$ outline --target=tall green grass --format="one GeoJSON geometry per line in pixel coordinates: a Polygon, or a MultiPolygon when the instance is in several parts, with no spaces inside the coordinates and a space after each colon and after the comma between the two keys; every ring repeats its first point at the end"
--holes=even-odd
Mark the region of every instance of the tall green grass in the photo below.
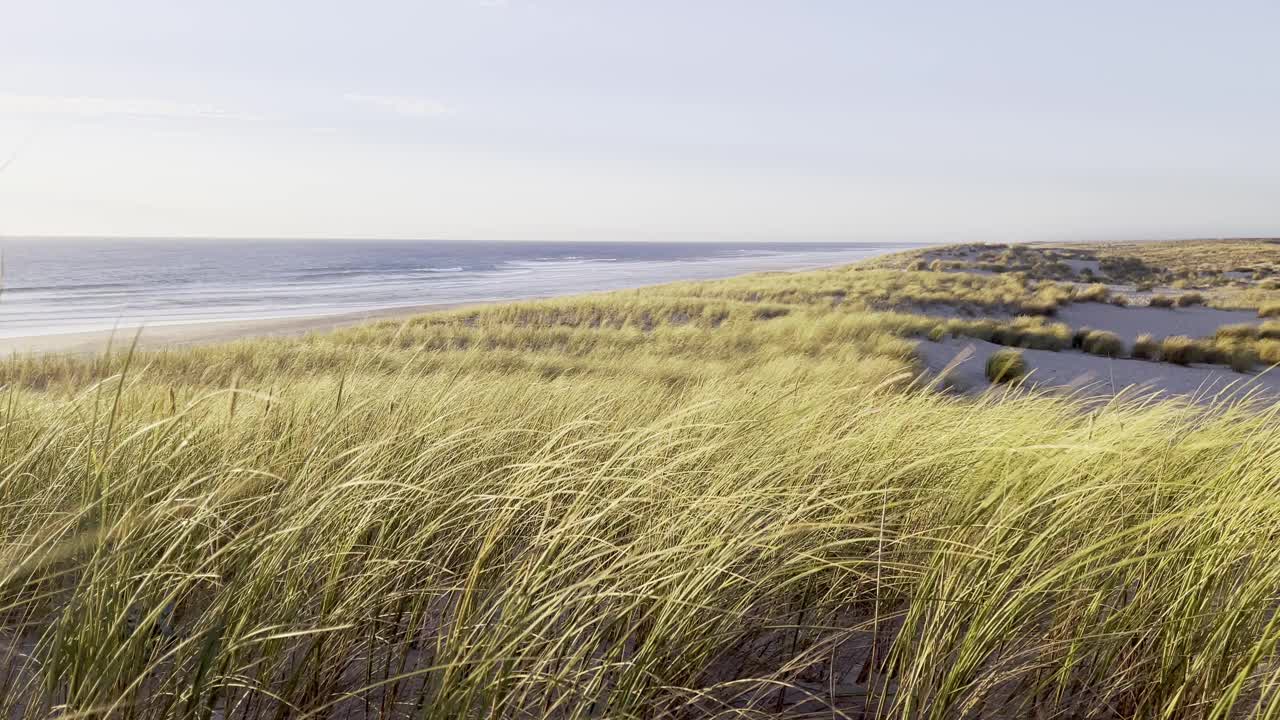
{"type": "Polygon", "coordinates": [[[313,337],[96,358],[17,358],[0,366],[6,387],[0,401],[0,713],[9,717],[547,717],[582,718],[777,717],[1276,717],[1277,697],[1280,419],[1274,406],[1197,406],[1123,398],[1095,406],[1028,393],[957,400],[915,381],[910,344],[899,337],[912,318],[852,311],[821,301],[793,304],[674,295],[670,289],[467,310],[313,337]]]}

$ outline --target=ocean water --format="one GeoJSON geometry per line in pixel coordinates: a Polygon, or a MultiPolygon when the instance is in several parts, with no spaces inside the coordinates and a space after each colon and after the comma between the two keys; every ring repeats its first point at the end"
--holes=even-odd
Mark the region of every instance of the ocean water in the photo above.
{"type": "Polygon", "coordinates": [[[185,323],[316,316],[431,304],[530,298],[634,287],[676,280],[717,278],[758,271],[813,269],[852,261],[913,246],[904,244],[680,243],[561,243],[445,241],[344,241],[175,239],[168,240],[0,238],[3,261],[3,289],[0,293],[0,336],[6,338],[185,323]]]}

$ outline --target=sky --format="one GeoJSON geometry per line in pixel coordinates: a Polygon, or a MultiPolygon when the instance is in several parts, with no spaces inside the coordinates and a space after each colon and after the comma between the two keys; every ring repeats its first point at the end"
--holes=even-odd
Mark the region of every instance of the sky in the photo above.
{"type": "Polygon", "coordinates": [[[0,0],[0,235],[67,235],[564,240],[1000,241],[1280,235],[1280,2],[1268,1],[1018,0],[863,2],[856,0],[188,0],[0,0]]]}

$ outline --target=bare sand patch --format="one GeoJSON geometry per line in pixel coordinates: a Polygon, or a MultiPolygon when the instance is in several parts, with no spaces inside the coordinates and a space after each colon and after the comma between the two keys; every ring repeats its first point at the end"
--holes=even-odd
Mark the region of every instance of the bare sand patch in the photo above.
{"type": "MultiPolygon", "coordinates": [[[[1037,387],[1059,389],[1086,395],[1113,395],[1123,391],[1148,395],[1182,396],[1201,402],[1237,399],[1252,394],[1280,402],[1280,370],[1248,374],[1237,373],[1223,366],[1209,365],[1180,366],[1175,364],[1128,359],[1113,359],[1077,352],[1022,349],[1030,371],[1027,382],[1037,387]]],[[[949,338],[940,342],[920,341],[917,354],[931,372],[938,373],[955,363],[946,375],[947,385],[966,392],[980,392],[991,386],[985,375],[986,360],[1004,346],[969,338],[949,338]]]]}
{"type": "Polygon", "coordinates": [[[1157,338],[1173,335],[1185,335],[1191,337],[1210,337],[1220,326],[1238,323],[1260,323],[1256,312],[1247,310],[1223,310],[1200,306],[1182,308],[1122,307],[1108,304],[1087,302],[1067,304],[1058,310],[1056,319],[1075,328],[1086,327],[1114,332],[1130,343],[1140,334],[1149,333],[1157,338]]]}

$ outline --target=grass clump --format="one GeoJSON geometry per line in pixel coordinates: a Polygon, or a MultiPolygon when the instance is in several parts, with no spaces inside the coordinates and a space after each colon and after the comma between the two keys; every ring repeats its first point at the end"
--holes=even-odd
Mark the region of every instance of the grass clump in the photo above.
{"type": "Polygon", "coordinates": [[[1238,346],[1230,348],[1227,352],[1228,363],[1232,370],[1239,373],[1248,373],[1253,370],[1257,361],[1257,357],[1248,347],[1238,346]]]}
{"type": "Polygon", "coordinates": [[[1203,362],[1205,358],[1204,348],[1202,344],[1195,340],[1186,336],[1170,336],[1163,340],[1160,347],[1160,354],[1165,361],[1181,365],[1189,365],[1193,363],[1203,362]]]}
{"type": "Polygon", "coordinates": [[[1164,295],[1155,295],[1150,298],[1148,303],[1150,307],[1159,308],[1173,308],[1176,302],[1174,299],[1164,295]]]}
{"type": "Polygon", "coordinates": [[[1258,339],[1261,330],[1259,326],[1254,325],[1247,323],[1239,323],[1221,326],[1215,332],[1215,339],[1235,341],[1258,339]]]}
{"type": "Polygon", "coordinates": [[[994,383],[1008,383],[1016,381],[1024,377],[1027,372],[1027,365],[1022,352],[1010,349],[1003,349],[993,352],[986,362],[985,373],[988,380],[994,383]]]}
{"type": "Polygon", "coordinates": [[[1280,318],[1280,303],[1270,303],[1261,306],[1258,311],[1258,317],[1263,318],[1280,318]]]}
{"type": "Polygon", "coordinates": [[[1145,333],[1138,336],[1135,340],[1130,353],[1133,358],[1138,359],[1152,361],[1159,361],[1161,358],[1161,344],[1150,334],[1145,333]]]}
{"type": "Polygon", "coordinates": [[[1280,340],[1263,340],[1258,343],[1256,347],[1259,361],[1264,364],[1270,366],[1280,364],[1280,340]]]}
{"type": "Polygon", "coordinates": [[[1087,332],[1081,340],[1081,349],[1085,352],[1092,354],[1115,358],[1123,356],[1125,349],[1125,343],[1119,335],[1109,331],[1092,330],[1087,332]]]}
{"type": "Polygon", "coordinates": [[[1201,305],[1205,305],[1205,299],[1203,295],[1199,293],[1184,293],[1175,300],[1178,307],[1187,307],[1201,305]]]}
{"type": "Polygon", "coordinates": [[[1111,295],[1110,291],[1106,285],[1099,283],[1095,283],[1083,288],[1076,288],[1073,294],[1073,299],[1078,302],[1107,302],[1111,295]]]}

